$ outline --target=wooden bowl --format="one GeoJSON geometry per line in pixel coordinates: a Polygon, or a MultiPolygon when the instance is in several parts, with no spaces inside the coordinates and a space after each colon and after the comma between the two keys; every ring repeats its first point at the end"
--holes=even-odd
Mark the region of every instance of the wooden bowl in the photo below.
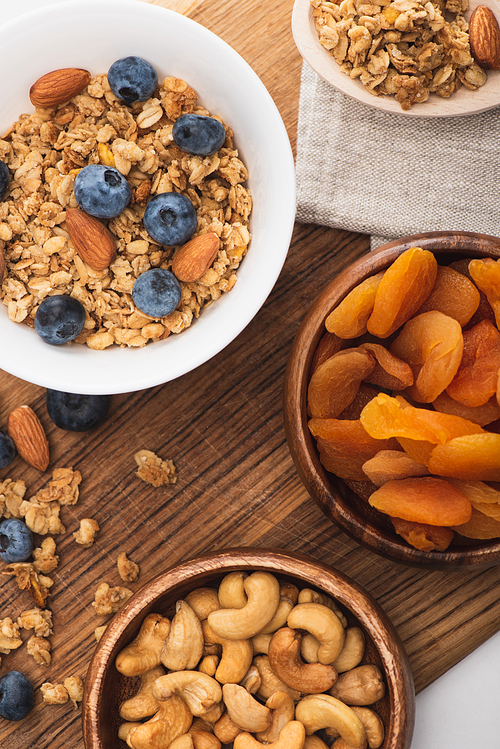
{"type": "MultiPolygon", "coordinates": [[[[352,79],[342,71],[330,53],[320,45],[314,23],[313,9],[309,0],[295,0],[292,15],[292,30],[295,43],[303,59],[321,78],[341,92],[366,105],[389,113],[412,117],[453,117],[467,115],[489,110],[500,104],[500,70],[489,70],[486,84],[474,92],[463,87],[448,98],[442,98],[432,93],[426,102],[415,104],[410,110],[404,111],[393,96],[375,96],[369,93],[358,79],[352,79]]],[[[487,4],[500,20],[500,0],[490,0],[487,4]]],[[[465,16],[468,20],[471,12],[478,6],[485,3],[478,0],[471,0],[465,16]]]]}
{"type": "Polygon", "coordinates": [[[393,241],[362,257],[329,283],[316,299],[306,315],[293,342],[286,369],[284,387],[284,420],[288,445],[297,470],[307,490],[328,518],[362,545],[391,560],[410,565],[434,569],[446,569],[464,567],[486,568],[500,563],[500,539],[477,541],[456,537],[446,552],[422,552],[408,545],[394,530],[386,517],[372,508],[348,487],[345,482],[323,468],[315,442],[307,428],[306,398],[311,362],[319,341],[325,330],[324,324],[327,316],[358,283],[388,267],[402,252],[413,246],[418,246],[435,253],[439,264],[448,264],[461,258],[486,257],[500,259],[500,239],[492,236],[463,232],[430,232],[393,241]]]}
{"type": "Polygon", "coordinates": [[[382,749],[410,749],[414,722],[414,692],[412,674],[406,653],[397,632],[381,608],[359,585],[342,573],[322,563],[302,555],[267,549],[240,548],[227,550],[199,557],[176,565],[154,579],[132,597],[129,601],[112,619],[95,651],[87,673],[83,701],[83,735],[86,749],[123,749],[124,743],[116,737],[120,722],[118,705],[136,691],[136,680],[124,677],[116,670],[114,663],[118,652],[135,637],[145,616],[153,611],[170,617],[175,609],[176,601],[185,597],[188,592],[200,586],[217,586],[225,575],[234,570],[252,571],[263,570],[277,575],[278,579],[292,582],[301,587],[311,587],[336,599],[351,624],[358,623],[364,630],[366,637],[366,649],[364,661],[376,664],[384,674],[387,687],[385,697],[374,706],[384,721],[386,733],[382,749]]]}

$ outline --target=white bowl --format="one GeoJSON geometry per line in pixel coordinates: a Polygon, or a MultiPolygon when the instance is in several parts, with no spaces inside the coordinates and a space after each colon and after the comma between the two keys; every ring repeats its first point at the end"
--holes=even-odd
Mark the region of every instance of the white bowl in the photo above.
{"type": "Polygon", "coordinates": [[[135,350],[116,347],[96,352],[84,345],[52,346],[43,342],[32,328],[9,321],[5,306],[0,304],[0,368],[22,379],[41,386],[68,392],[91,394],[109,394],[135,391],[170,381],[192,370],[217,354],[243,330],[259,310],[274,286],[286,258],[295,216],[295,185],[293,157],[288,137],[280,115],[269,93],[251,67],[227,44],[207,29],[182,15],[135,0],[75,0],[31,12],[0,27],[0,66],[6,73],[0,84],[1,101],[0,129],[3,133],[22,113],[34,111],[28,96],[29,88],[42,74],[58,68],[77,67],[88,69],[93,75],[107,71],[112,62],[127,55],[141,56],[153,64],[161,81],[167,74],[184,79],[197,91],[201,103],[214,114],[218,114],[234,130],[236,146],[249,171],[249,185],[253,198],[253,210],[250,218],[252,239],[248,254],[242,262],[234,289],[204,310],[199,318],[185,331],[135,350]]]}
{"type": "MultiPolygon", "coordinates": [[[[292,15],[292,30],[295,43],[302,57],[313,70],[328,83],[343,93],[358,101],[376,109],[395,114],[413,117],[443,117],[462,116],[489,110],[500,104],[500,70],[489,70],[487,83],[475,92],[462,88],[446,99],[432,94],[426,102],[416,104],[409,110],[402,110],[400,105],[393,96],[375,96],[369,93],[358,79],[351,79],[343,72],[330,53],[320,45],[314,23],[313,9],[309,0],[295,0],[292,15]]],[[[469,0],[469,10],[464,15],[468,19],[472,11],[479,5],[487,5],[500,20],[500,0],[469,0]]]]}

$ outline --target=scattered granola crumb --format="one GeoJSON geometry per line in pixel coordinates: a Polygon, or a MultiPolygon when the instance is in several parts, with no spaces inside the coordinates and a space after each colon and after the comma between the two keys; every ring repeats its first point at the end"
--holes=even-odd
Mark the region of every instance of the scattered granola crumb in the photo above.
{"type": "Polygon", "coordinates": [[[57,501],[61,505],[75,505],[79,497],[79,486],[82,480],[81,473],[70,468],[55,468],[52,474],[52,478],[48,485],[37,492],[34,499],[38,502],[50,502],[57,501]]]}
{"type": "Polygon", "coordinates": [[[139,565],[128,559],[126,552],[121,552],[117,560],[117,565],[119,574],[122,580],[128,582],[135,582],[139,576],[140,570],[139,565]]]}
{"type": "Polygon", "coordinates": [[[52,613],[49,609],[42,610],[38,608],[34,608],[22,612],[18,618],[17,623],[20,628],[28,630],[34,629],[36,637],[46,637],[53,633],[52,626],[52,613]]]}
{"type": "Polygon", "coordinates": [[[69,700],[69,695],[66,687],[62,684],[53,684],[49,682],[45,682],[39,687],[45,703],[55,705],[60,704],[64,704],[69,700]]]}
{"type": "Polygon", "coordinates": [[[76,543],[77,543],[85,548],[92,546],[95,540],[95,536],[99,529],[99,524],[93,518],[85,518],[80,520],[80,525],[79,530],[73,533],[76,543]]]}
{"type": "Polygon", "coordinates": [[[46,638],[33,635],[27,640],[27,648],[28,654],[32,656],[37,664],[42,665],[50,665],[51,661],[51,644],[46,638]]]}
{"type": "Polygon", "coordinates": [[[29,591],[34,599],[36,604],[42,608],[45,606],[45,602],[53,583],[52,579],[44,575],[37,573],[32,563],[26,562],[21,563],[13,563],[6,565],[1,574],[10,575],[15,575],[19,589],[29,591]]]}
{"type": "Polygon", "coordinates": [[[20,514],[19,509],[23,500],[26,490],[26,485],[24,481],[20,480],[13,480],[8,478],[0,483],[0,511],[5,518],[15,517],[20,519],[20,514]]]}
{"type": "Polygon", "coordinates": [[[23,642],[19,635],[19,626],[9,617],[0,620],[0,653],[7,654],[13,650],[19,648],[23,643],[23,642]]]}
{"type": "Polygon", "coordinates": [[[70,699],[76,710],[78,706],[77,703],[82,701],[83,697],[83,680],[79,677],[71,676],[73,677],[68,677],[64,680],[63,684],[67,691],[70,699]]]}
{"type": "Polygon", "coordinates": [[[101,625],[94,630],[94,635],[96,642],[99,642],[103,635],[107,627],[107,625],[101,625]]]}
{"type": "Polygon", "coordinates": [[[45,574],[49,573],[56,569],[59,563],[59,556],[55,554],[56,550],[56,545],[54,539],[51,537],[46,537],[42,542],[40,547],[34,548],[32,555],[34,560],[33,562],[33,566],[36,571],[45,574]]]}
{"type": "Polygon", "coordinates": [[[60,510],[60,505],[58,501],[42,502],[38,502],[34,499],[29,500],[23,500],[19,509],[20,516],[24,517],[25,522],[32,531],[37,534],[44,535],[50,534],[52,535],[65,533],[66,529],[59,518],[60,510]]]}
{"type": "Polygon", "coordinates": [[[96,590],[92,604],[97,615],[107,615],[116,613],[128,600],[132,596],[133,592],[126,588],[119,586],[112,588],[106,583],[101,583],[96,590]]]}
{"type": "Polygon", "coordinates": [[[177,471],[172,460],[168,460],[164,461],[153,452],[148,450],[139,450],[134,456],[136,462],[139,467],[136,473],[137,476],[147,483],[157,487],[167,484],[175,484],[177,481],[177,471]]]}

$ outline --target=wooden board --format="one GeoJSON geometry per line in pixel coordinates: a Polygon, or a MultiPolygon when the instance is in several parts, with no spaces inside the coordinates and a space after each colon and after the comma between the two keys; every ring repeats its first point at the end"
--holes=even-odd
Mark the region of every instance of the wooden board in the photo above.
{"type": "MultiPolygon", "coordinates": [[[[308,495],[298,479],[285,441],[281,408],[283,377],[291,342],[310,303],[324,283],[369,249],[368,237],[311,225],[296,225],[285,267],[266,304],[245,331],[213,360],[189,374],[161,387],[114,397],[107,422],[93,433],[67,433],[52,425],[45,409],[45,391],[0,371],[0,426],[5,424],[10,410],[24,403],[34,408],[48,432],[51,450],[51,466],[72,466],[83,474],[80,502],[61,511],[68,532],[56,537],[60,566],[54,574],[53,592],[48,601],[54,617],[53,660],[50,667],[37,666],[26,652],[26,645],[2,659],[2,672],[14,669],[25,670],[37,688],[45,681],[60,682],[69,675],[84,676],[94,647],[94,628],[104,622],[90,606],[99,583],[120,584],[116,558],[124,550],[142,568],[139,580],[130,586],[134,591],[175,562],[213,549],[251,545],[300,551],[340,569],[365,587],[390,615],[407,648],[419,692],[500,628],[500,603],[497,592],[500,568],[477,572],[425,572],[397,565],[369,552],[331,525],[308,495]],[[174,486],[153,488],[136,478],[133,454],[144,447],[176,462],[179,478],[174,486]],[[94,517],[102,527],[95,545],[87,551],[76,545],[72,536],[81,517],[94,517]]],[[[292,0],[238,0],[200,0],[190,6],[189,15],[223,37],[253,66],[275,99],[295,145],[301,60],[292,42],[290,27],[292,0]]],[[[35,710],[19,725],[0,720],[0,747],[8,749],[83,749],[80,708],[43,705],[38,688],[35,710]]],[[[19,592],[13,580],[0,576],[0,617],[15,617],[33,605],[27,593],[19,592]]],[[[49,472],[42,475],[18,459],[0,474],[26,480],[29,497],[48,481],[49,472]]]]}

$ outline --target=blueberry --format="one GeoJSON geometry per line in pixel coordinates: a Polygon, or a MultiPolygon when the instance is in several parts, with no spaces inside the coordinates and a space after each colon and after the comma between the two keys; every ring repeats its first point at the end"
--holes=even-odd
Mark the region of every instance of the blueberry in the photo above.
{"type": "Polygon", "coordinates": [[[118,216],[127,206],[131,199],[131,188],[124,176],[116,168],[98,164],[91,164],[80,170],[75,179],[74,186],[75,199],[82,210],[91,215],[98,218],[108,219],[118,216]]]}
{"type": "Polygon", "coordinates": [[[23,521],[16,518],[9,518],[0,522],[0,559],[5,562],[9,563],[18,562],[23,562],[29,559],[33,550],[33,538],[31,530],[23,521]]]}
{"type": "Polygon", "coordinates": [[[82,304],[76,299],[67,295],[56,295],[43,299],[36,313],[34,323],[36,332],[45,342],[55,345],[63,344],[76,338],[83,329],[85,321],[85,310],[82,304]]]}
{"type": "Polygon", "coordinates": [[[173,126],[172,133],[173,138],[178,147],[189,153],[204,156],[211,155],[220,149],[224,143],[226,137],[224,126],[216,119],[206,116],[194,114],[183,114],[175,122],[173,126]]]}
{"type": "Polygon", "coordinates": [[[86,395],[62,392],[55,390],[47,389],[46,396],[46,405],[49,416],[55,425],[64,430],[68,431],[83,432],[91,429],[103,421],[109,409],[110,395],[86,395]]]}
{"type": "Polygon", "coordinates": [[[16,455],[16,450],[15,445],[13,441],[9,435],[1,431],[0,432],[0,468],[4,468],[11,463],[16,455]]]}
{"type": "Polygon", "coordinates": [[[145,101],[153,95],[158,85],[158,76],[152,65],[142,58],[134,56],[129,56],[121,59],[114,62],[109,69],[107,75],[109,85],[114,94],[128,105],[136,101],[145,101]]]}
{"type": "Polygon", "coordinates": [[[0,201],[4,198],[8,190],[10,182],[10,174],[9,170],[7,166],[4,162],[0,161],[0,201]]]}
{"type": "Polygon", "coordinates": [[[166,192],[155,195],[147,204],[143,219],[144,226],[151,237],[161,244],[171,246],[187,242],[197,227],[197,214],[190,200],[180,193],[166,192]]]}
{"type": "Polygon", "coordinates": [[[8,720],[17,721],[24,719],[32,709],[34,701],[34,692],[33,687],[29,679],[22,673],[18,671],[9,671],[0,678],[0,716],[8,720]]]}
{"type": "Polygon", "coordinates": [[[150,317],[158,318],[166,316],[175,310],[179,303],[181,298],[181,288],[178,281],[170,271],[160,268],[153,268],[140,275],[135,282],[132,291],[132,296],[134,303],[139,310],[150,317]]]}

